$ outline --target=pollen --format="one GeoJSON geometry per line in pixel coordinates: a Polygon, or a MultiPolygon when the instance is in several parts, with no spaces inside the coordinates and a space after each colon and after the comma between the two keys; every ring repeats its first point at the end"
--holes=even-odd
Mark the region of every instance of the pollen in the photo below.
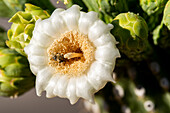
{"type": "Polygon", "coordinates": [[[80,76],[84,74],[86,74],[86,72],[94,60],[94,53],[95,49],[94,45],[90,42],[87,35],[82,34],[77,31],[70,31],[61,35],[60,38],[56,39],[47,50],[48,56],[48,62],[49,66],[54,67],[56,71],[56,73],[61,73],[64,75],[68,75],[69,77],[76,76],[80,76]]]}

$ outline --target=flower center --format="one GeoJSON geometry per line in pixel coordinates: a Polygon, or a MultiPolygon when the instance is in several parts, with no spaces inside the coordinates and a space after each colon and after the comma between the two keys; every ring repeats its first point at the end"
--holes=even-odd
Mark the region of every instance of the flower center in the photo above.
{"type": "Polygon", "coordinates": [[[95,48],[88,38],[87,35],[80,34],[78,31],[70,31],[61,35],[61,37],[55,40],[47,50],[49,59],[48,62],[48,64],[56,69],[56,73],[61,73],[65,75],[72,76],[79,76],[83,74],[86,74],[86,70],[87,70],[94,59],[94,54],[95,48]]]}

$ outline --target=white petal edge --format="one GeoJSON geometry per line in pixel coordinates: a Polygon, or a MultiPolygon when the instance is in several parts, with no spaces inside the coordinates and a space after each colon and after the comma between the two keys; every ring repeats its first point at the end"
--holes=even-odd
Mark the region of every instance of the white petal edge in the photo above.
{"type": "Polygon", "coordinates": [[[85,76],[87,75],[83,75],[79,77],[77,77],[76,84],[76,93],[77,97],[81,97],[87,100],[92,103],[94,103],[94,96],[93,98],[95,91],[95,90],[88,81],[87,79],[89,79],[85,76]]]}
{"type": "Polygon", "coordinates": [[[28,54],[34,55],[41,56],[43,55],[44,56],[48,55],[47,54],[47,50],[44,48],[43,48],[40,46],[33,44],[29,44],[29,45],[24,48],[24,49],[27,55],[28,54]],[[30,53],[28,53],[28,52],[29,52],[30,53]]]}
{"type": "Polygon", "coordinates": [[[66,94],[68,99],[69,99],[71,104],[75,104],[78,100],[78,98],[76,94],[76,77],[71,77],[73,78],[70,78],[69,82],[68,82],[66,94]]]}
{"type": "Polygon", "coordinates": [[[56,96],[53,92],[57,82],[59,80],[60,76],[58,74],[54,74],[56,75],[53,75],[51,79],[50,79],[48,84],[46,88],[45,87],[46,92],[46,96],[47,98],[51,98],[56,96]]]}
{"type": "MultiPolygon", "coordinates": [[[[36,41],[32,44],[37,45],[38,43],[39,46],[44,47],[49,47],[54,40],[54,39],[50,37],[50,36],[45,34],[45,33],[39,31],[38,32],[35,28],[33,32],[33,37],[32,38],[36,41]]],[[[31,38],[31,40],[32,40],[32,39],[31,38]]]]}
{"type": "Polygon", "coordinates": [[[68,80],[68,77],[65,75],[60,75],[60,77],[57,82],[54,88],[54,89],[53,93],[58,96],[61,97],[65,98],[66,96],[66,90],[69,78],[68,80]]]}
{"type": "Polygon", "coordinates": [[[45,65],[39,66],[38,66],[31,64],[30,67],[31,72],[35,75],[37,75],[37,73],[41,70],[46,67],[45,65]]]}
{"type": "Polygon", "coordinates": [[[38,66],[47,65],[48,65],[48,60],[47,56],[40,56],[32,55],[28,55],[28,59],[30,63],[30,64],[38,66]]]}
{"type": "Polygon", "coordinates": [[[63,18],[69,30],[77,30],[78,26],[78,22],[80,15],[80,10],[81,8],[77,5],[73,5],[73,6],[66,10],[60,13],[60,14],[63,18]]]}
{"type": "Polygon", "coordinates": [[[31,53],[30,46],[30,45],[34,45],[35,42],[36,44],[36,40],[32,38],[31,37],[30,43],[24,48],[24,52],[28,55],[31,53]]]}
{"type": "Polygon", "coordinates": [[[97,19],[98,21],[98,13],[92,11],[87,13],[84,12],[80,12],[79,25],[79,31],[84,34],[87,35],[88,33],[89,28],[92,24],[93,26],[93,24],[97,19]]]}
{"type": "Polygon", "coordinates": [[[120,55],[119,50],[118,50],[113,42],[110,42],[106,44],[107,45],[97,47],[96,51],[95,52],[95,59],[100,62],[106,63],[114,66],[116,61],[115,62],[116,58],[120,57],[120,55]]]}
{"type": "Polygon", "coordinates": [[[113,42],[115,44],[119,43],[116,41],[114,36],[110,33],[105,33],[103,34],[99,37],[99,38],[94,41],[93,40],[93,44],[97,47],[105,45],[110,42],[113,42]]]}
{"type": "Polygon", "coordinates": [[[105,64],[103,64],[97,61],[96,61],[94,62],[93,62],[87,74],[87,79],[89,82],[96,90],[97,91],[101,89],[105,86],[108,81],[115,82],[112,77],[113,67],[113,66],[105,64]]]}
{"type": "Polygon", "coordinates": [[[45,34],[50,36],[51,37],[52,37],[58,34],[58,29],[55,29],[57,28],[52,25],[53,23],[52,24],[52,20],[53,19],[50,18],[40,21],[34,30],[41,32],[43,32],[45,34]]]}
{"type": "Polygon", "coordinates": [[[105,24],[102,20],[98,20],[96,21],[95,21],[93,25],[89,28],[88,35],[89,40],[92,42],[97,39],[103,34],[105,33],[109,33],[110,31],[113,27],[113,25],[111,24],[105,24]]]}
{"type": "Polygon", "coordinates": [[[36,92],[38,96],[41,96],[42,91],[44,91],[46,87],[47,86],[50,79],[54,74],[54,72],[55,72],[53,68],[49,67],[47,67],[39,71],[36,77],[36,92]]]}
{"type": "Polygon", "coordinates": [[[67,32],[65,31],[69,31],[68,30],[67,26],[63,18],[60,14],[61,13],[66,10],[62,9],[56,9],[52,14],[50,18],[51,18],[52,26],[57,30],[57,34],[54,36],[52,37],[55,38],[59,38],[61,34],[67,32]]]}

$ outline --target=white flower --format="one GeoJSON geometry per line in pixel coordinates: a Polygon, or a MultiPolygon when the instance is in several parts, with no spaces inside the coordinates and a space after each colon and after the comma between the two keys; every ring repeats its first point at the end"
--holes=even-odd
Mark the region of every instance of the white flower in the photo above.
{"type": "Polygon", "coordinates": [[[36,80],[36,91],[38,96],[41,96],[42,91],[46,91],[46,96],[50,98],[57,96],[69,99],[72,104],[76,103],[80,97],[93,102],[93,97],[94,93],[103,88],[108,81],[114,82],[112,75],[113,70],[115,65],[116,58],[120,56],[119,52],[115,44],[117,43],[115,39],[111,34],[110,31],[113,27],[111,24],[106,25],[104,22],[99,19],[97,13],[91,12],[86,13],[80,11],[80,7],[77,5],[73,5],[72,7],[66,10],[57,8],[52,14],[50,18],[43,20],[38,20],[35,25],[35,28],[33,32],[33,36],[28,46],[24,48],[25,51],[28,56],[28,58],[32,72],[37,75],[36,80]]]}

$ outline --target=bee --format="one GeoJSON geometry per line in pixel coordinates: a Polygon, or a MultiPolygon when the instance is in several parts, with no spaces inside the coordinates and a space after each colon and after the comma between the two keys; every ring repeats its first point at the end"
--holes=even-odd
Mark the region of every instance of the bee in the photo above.
{"type": "Polygon", "coordinates": [[[52,59],[55,61],[58,61],[60,63],[66,62],[66,60],[68,59],[64,58],[64,55],[60,53],[56,53],[58,54],[53,55],[52,59]]]}

